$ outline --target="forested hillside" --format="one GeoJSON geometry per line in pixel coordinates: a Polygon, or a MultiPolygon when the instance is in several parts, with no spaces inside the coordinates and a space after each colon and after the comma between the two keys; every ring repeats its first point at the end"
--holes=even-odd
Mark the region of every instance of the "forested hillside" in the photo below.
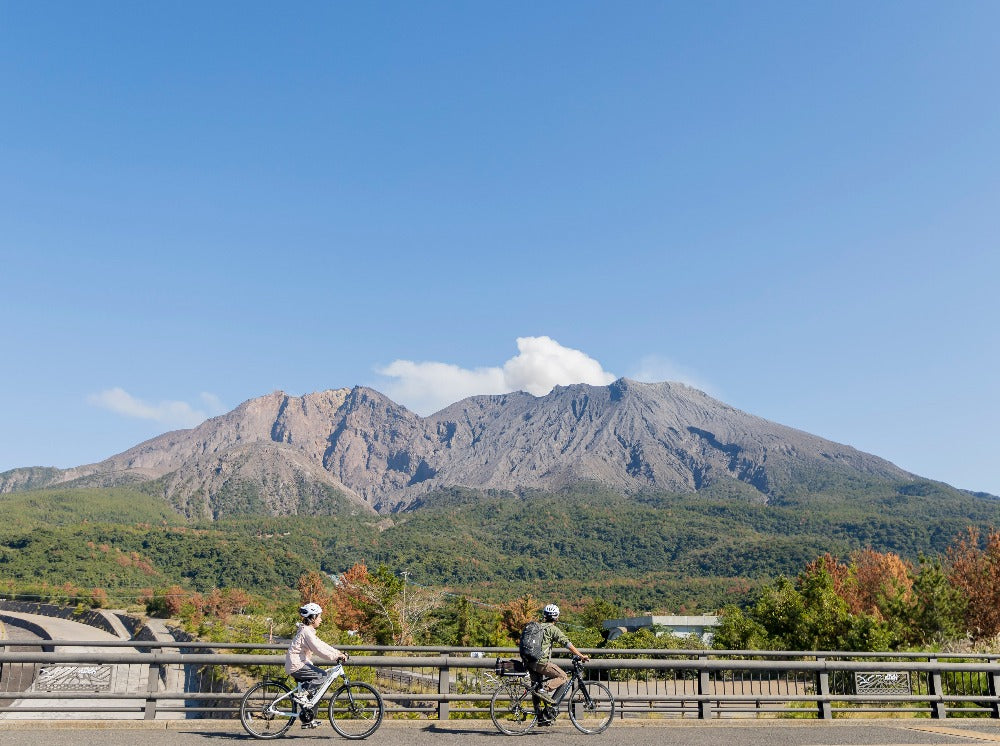
{"type": "Polygon", "coordinates": [[[640,612],[712,611],[782,574],[792,575],[824,552],[842,556],[865,547],[915,560],[922,554],[941,553],[969,525],[985,530],[1000,525],[1000,500],[966,494],[931,481],[896,485],[840,485],[834,490],[788,496],[766,505],[750,486],[688,494],[647,493],[628,497],[581,484],[568,491],[486,492],[454,488],[429,494],[415,509],[387,518],[354,513],[342,516],[256,517],[201,523],[189,522],[157,499],[131,488],[44,490],[4,495],[0,500],[5,519],[0,525],[0,581],[20,587],[42,583],[104,589],[111,598],[137,597],[149,589],[176,585],[196,591],[237,587],[265,597],[282,598],[294,594],[298,577],[317,568],[335,576],[357,563],[403,571],[417,584],[445,588],[485,600],[501,600],[529,594],[570,600],[603,599],[640,612]]]}

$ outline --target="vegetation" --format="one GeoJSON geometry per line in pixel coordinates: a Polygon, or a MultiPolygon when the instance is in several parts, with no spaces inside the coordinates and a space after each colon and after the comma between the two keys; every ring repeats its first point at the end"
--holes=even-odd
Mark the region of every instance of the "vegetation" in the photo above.
{"type": "Polygon", "coordinates": [[[966,635],[978,641],[1000,631],[1000,593],[981,579],[1000,576],[1000,541],[992,527],[1000,524],[1000,501],[929,482],[894,484],[845,482],[772,496],[769,502],[747,485],[731,483],[686,495],[658,493],[624,496],[590,484],[557,493],[481,491],[455,488],[428,494],[415,509],[382,517],[338,510],[334,501],[323,503],[329,515],[255,516],[256,494],[240,487],[238,504],[217,510],[218,521],[191,522],[144,486],[36,490],[0,496],[0,591],[95,606],[142,604],[152,613],[178,615],[200,633],[260,639],[262,632],[289,632],[300,597],[324,598],[335,612],[329,634],[342,637],[352,630],[376,642],[448,642],[479,646],[509,643],[519,624],[536,612],[539,598],[559,601],[580,645],[601,643],[600,620],[620,613],[712,613],[728,604],[719,638],[728,647],[848,647],[873,649],[934,644],[966,635]]]}
{"type": "Polygon", "coordinates": [[[921,650],[959,646],[1000,639],[1000,532],[992,530],[985,538],[971,528],[948,549],[945,560],[921,558],[916,566],[894,554],[863,550],[853,552],[847,562],[842,562],[828,554],[809,564],[794,580],[782,577],[762,588],[755,603],[744,610],[732,604],[725,609],[714,642],[719,649],[764,649],[886,651],[912,648],[921,650]]]}

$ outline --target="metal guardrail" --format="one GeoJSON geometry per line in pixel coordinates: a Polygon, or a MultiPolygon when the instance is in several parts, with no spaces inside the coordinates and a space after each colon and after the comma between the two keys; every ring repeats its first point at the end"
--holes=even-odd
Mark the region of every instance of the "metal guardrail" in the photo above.
{"type": "MultiPolygon", "coordinates": [[[[805,717],[827,719],[846,713],[899,713],[944,718],[954,715],[1000,718],[1000,656],[926,654],[858,654],[841,652],[609,650],[593,648],[587,674],[608,684],[620,705],[619,717],[681,717],[692,718],[805,717]]],[[[44,642],[60,652],[19,652],[15,649],[39,643],[6,641],[0,655],[0,717],[29,717],[43,713],[71,713],[83,716],[146,718],[236,717],[243,690],[264,676],[283,678],[283,646],[174,642],[44,642]]],[[[348,664],[351,677],[371,681],[383,692],[389,714],[438,718],[487,716],[490,697],[498,682],[493,672],[495,658],[517,656],[514,648],[373,647],[343,646],[353,655],[348,664]]]]}

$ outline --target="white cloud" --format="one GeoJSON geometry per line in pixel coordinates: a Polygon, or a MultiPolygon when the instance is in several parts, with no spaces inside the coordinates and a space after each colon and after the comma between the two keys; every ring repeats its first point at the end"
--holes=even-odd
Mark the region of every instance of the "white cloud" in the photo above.
{"type": "Polygon", "coordinates": [[[502,368],[482,368],[467,370],[454,365],[437,362],[416,362],[404,360],[397,360],[387,366],[375,369],[378,374],[393,379],[385,387],[385,393],[393,399],[419,414],[426,415],[438,410],[451,403],[473,395],[505,393],[511,390],[504,382],[502,368]]]}
{"type": "Polygon", "coordinates": [[[184,401],[163,401],[153,404],[140,400],[118,386],[89,396],[88,403],[128,417],[151,420],[168,426],[186,428],[195,427],[209,417],[226,411],[217,396],[206,392],[200,395],[204,409],[197,409],[184,401]]]}
{"type": "Polygon", "coordinates": [[[219,398],[214,394],[207,392],[202,392],[199,397],[211,417],[212,416],[228,411],[219,398]]]}
{"type": "Polygon", "coordinates": [[[382,386],[388,396],[419,414],[427,415],[470,395],[499,394],[522,390],[537,396],[546,395],[554,386],[580,383],[606,385],[614,381],[617,376],[604,370],[599,362],[580,351],[565,347],[547,336],[520,338],[516,340],[519,354],[504,363],[502,367],[484,367],[470,370],[446,363],[397,360],[384,367],[376,368],[376,373],[393,380],[382,386]]]}
{"type": "Polygon", "coordinates": [[[511,390],[523,390],[538,396],[546,395],[554,386],[581,383],[596,385],[608,385],[617,377],[603,370],[601,364],[580,351],[564,347],[547,336],[517,338],[517,344],[520,354],[505,363],[503,367],[504,378],[511,390]]]}

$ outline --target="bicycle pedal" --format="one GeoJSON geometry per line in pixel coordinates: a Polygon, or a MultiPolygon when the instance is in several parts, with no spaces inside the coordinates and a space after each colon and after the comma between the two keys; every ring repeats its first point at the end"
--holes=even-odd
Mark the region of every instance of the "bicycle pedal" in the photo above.
{"type": "Polygon", "coordinates": [[[315,720],[308,723],[302,723],[302,729],[311,729],[319,727],[321,725],[320,721],[315,720]]]}

